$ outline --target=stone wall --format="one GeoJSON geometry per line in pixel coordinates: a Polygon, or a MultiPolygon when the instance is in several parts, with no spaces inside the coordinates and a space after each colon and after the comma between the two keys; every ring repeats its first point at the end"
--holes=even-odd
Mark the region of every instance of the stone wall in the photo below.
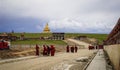
{"type": "Polygon", "coordinates": [[[120,44],[116,45],[109,45],[104,47],[104,48],[108,55],[113,65],[115,70],[120,70],[120,44]]]}
{"type": "Polygon", "coordinates": [[[103,43],[107,45],[120,44],[120,17],[117,23],[108,36],[105,42],[103,43]]]}

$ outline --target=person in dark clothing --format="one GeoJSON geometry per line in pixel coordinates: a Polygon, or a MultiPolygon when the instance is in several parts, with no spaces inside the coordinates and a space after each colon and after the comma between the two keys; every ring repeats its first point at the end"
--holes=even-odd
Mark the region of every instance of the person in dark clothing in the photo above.
{"type": "Polygon", "coordinates": [[[69,45],[67,45],[66,50],[66,52],[69,52],[69,45]]]}
{"type": "Polygon", "coordinates": [[[47,49],[45,45],[43,45],[43,56],[47,55],[47,49]]]}
{"type": "Polygon", "coordinates": [[[78,48],[75,44],[75,52],[77,52],[78,48]]]}
{"type": "Polygon", "coordinates": [[[39,47],[36,43],[36,55],[39,56],[39,47]]]}
{"type": "Polygon", "coordinates": [[[74,54],[74,49],[75,49],[73,45],[73,52],[74,54]]]}
{"type": "Polygon", "coordinates": [[[49,46],[47,44],[47,53],[48,57],[50,54],[50,50],[51,50],[49,46]]]}
{"type": "Polygon", "coordinates": [[[51,56],[54,56],[55,54],[55,48],[52,44],[51,46],[51,56]]]}
{"type": "Polygon", "coordinates": [[[73,52],[73,48],[71,46],[70,50],[71,48],[71,54],[73,52]]]}
{"type": "Polygon", "coordinates": [[[71,52],[74,53],[74,47],[72,45],[71,50],[71,52]]]}

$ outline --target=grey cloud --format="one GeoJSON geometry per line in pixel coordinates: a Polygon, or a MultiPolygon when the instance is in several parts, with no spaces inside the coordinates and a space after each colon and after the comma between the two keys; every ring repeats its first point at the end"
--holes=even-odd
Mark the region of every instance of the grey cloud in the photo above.
{"type": "MultiPolygon", "coordinates": [[[[65,31],[69,32],[70,30],[71,32],[73,28],[74,30],[74,32],[92,32],[96,31],[96,33],[102,32],[105,28],[106,29],[105,32],[107,33],[111,32],[110,31],[116,23],[118,19],[120,16],[120,0],[0,0],[1,5],[0,8],[0,16],[1,18],[5,16],[7,16],[17,18],[17,17],[24,18],[28,18],[30,17],[36,19],[43,19],[49,21],[50,26],[53,30],[54,31],[64,31],[63,27],[64,29],[65,27],[65,31]],[[95,25],[98,24],[99,26],[95,25]],[[81,27],[81,31],[80,29],[81,27]]],[[[38,23],[38,26],[35,26],[39,29],[40,28],[38,23]]]]}

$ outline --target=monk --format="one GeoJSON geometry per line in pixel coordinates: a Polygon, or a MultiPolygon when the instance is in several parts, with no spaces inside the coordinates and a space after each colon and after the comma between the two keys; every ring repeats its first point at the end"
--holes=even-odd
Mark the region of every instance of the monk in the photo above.
{"type": "Polygon", "coordinates": [[[36,55],[39,56],[39,47],[36,43],[36,55]]]}
{"type": "Polygon", "coordinates": [[[54,56],[55,54],[55,48],[52,44],[51,46],[51,56],[54,56]]]}
{"type": "Polygon", "coordinates": [[[47,55],[47,49],[45,45],[43,45],[43,56],[47,55]]]}
{"type": "Polygon", "coordinates": [[[75,44],[75,52],[77,53],[78,48],[75,44]]]}
{"type": "Polygon", "coordinates": [[[66,50],[66,52],[69,52],[69,45],[67,45],[66,50]]]}
{"type": "Polygon", "coordinates": [[[72,45],[71,50],[71,52],[74,53],[74,47],[72,45]]]}
{"type": "Polygon", "coordinates": [[[49,57],[50,54],[51,49],[50,48],[47,44],[47,54],[49,57]]]}

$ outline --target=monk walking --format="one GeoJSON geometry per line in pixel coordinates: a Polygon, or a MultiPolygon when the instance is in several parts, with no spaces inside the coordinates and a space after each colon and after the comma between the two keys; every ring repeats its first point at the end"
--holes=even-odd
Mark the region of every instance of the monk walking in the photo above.
{"type": "Polygon", "coordinates": [[[48,57],[50,54],[50,50],[51,50],[49,46],[47,44],[47,53],[48,57]]]}
{"type": "Polygon", "coordinates": [[[39,47],[36,43],[36,55],[39,56],[39,47]]]}
{"type": "Polygon", "coordinates": [[[75,44],[75,52],[77,53],[78,48],[75,44]]]}
{"type": "Polygon", "coordinates": [[[69,52],[69,45],[67,45],[66,50],[66,52],[69,52]]]}
{"type": "Polygon", "coordinates": [[[54,56],[55,54],[55,48],[52,44],[51,46],[51,56],[54,56]]]}
{"type": "Polygon", "coordinates": [[[43,45],[43,56],[47,55],[47,49],[45,45],[43,45]]]}
{"type": "Polygon", "coordinates": [[[74,53],[74,47],[72,45],[71,50],[71,52],[74,53]]]}

